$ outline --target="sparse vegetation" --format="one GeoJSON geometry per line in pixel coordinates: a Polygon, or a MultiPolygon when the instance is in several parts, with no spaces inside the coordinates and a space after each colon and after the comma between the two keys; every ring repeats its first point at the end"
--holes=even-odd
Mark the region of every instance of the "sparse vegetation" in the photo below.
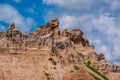
{"type": "Polygon", "coordinates": [[[50,74],[46,72],[44,73],[48,78],[50,74]]]}
{"type": "Polygon", "coordinates": [[[85,63],[86,66],[93,71],[103,78],[105,80],[109,80],[105,75],[101,74],[98,70],[91,66],[87,63],[85,63]]]}
{"type": "Polygon", "coordinates": [[[53,68],[56,69],[56,67],[53,68]]]}
{"type": "Polygon", "coordinates": [[[50,74],[46,72],[44,72],[44,73],[48,80],[50,80],[50,74]]]}
{"type": "Polygon", "coordinates": [[[75,71],[73,70],[70,71],[71,73],[75,71]]]}
{"type": "Polygon", "coordinates": [[[86,63],[89,65],[91,65],[91,62],[89,61],[86,63]]]}
{"type": "Polygon", "coordinates": [[[57,62],[52,58],[47,59],[52,62],[53,65],[57,65],[57,62]]]}
{"type": "Polygon", "coordinates": [[[79,70],[81,68],[78,66],[74,66],[74,70],[79,70]]]}

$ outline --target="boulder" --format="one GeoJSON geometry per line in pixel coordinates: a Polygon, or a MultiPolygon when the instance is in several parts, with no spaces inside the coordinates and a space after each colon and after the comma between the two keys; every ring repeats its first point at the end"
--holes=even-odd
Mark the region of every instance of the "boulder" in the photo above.
{"type": "Polygon", "coordinates": [[[58,18],[53,18],[50,23],[51,24],[51,28],[53,28],[53,29],[59,26],[59,23],[58,18]]]}

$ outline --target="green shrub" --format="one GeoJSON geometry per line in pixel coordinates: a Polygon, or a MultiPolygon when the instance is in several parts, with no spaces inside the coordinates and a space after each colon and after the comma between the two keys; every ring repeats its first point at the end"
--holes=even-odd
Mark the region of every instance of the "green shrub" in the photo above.
{"type": "Polygon", "coordinates": [[[50,61],[51,61],[54,59],[52,58],[47,59],[50,61]]]}
{"type": "Polygon", "coordinates": [[[48,78],[50,75],[50,74],[46,72],[44,73],[48,78]]]}
{"type": "Polygon", "coordinates": [[[74,66],[74,70],[79,70],[81,68],[78,66],[74,66]]]}
{"type": "Polygon", "coordinates": [[[89,61],[86,63],[89,65],[91,65],[91,62],[89,61]]]}
{"type": "Polygon", "coordinates": [[[52,62],[53,65],[57,65],[57,62],[52,58],[47,59],[52,62]]]}
{"type": "Polygon", "coordinates": [[[47,80],[50,80],[50,74],[46,72],[44,72],[44,73],[47,78],[47,80]]]}
{"type": "Polygon", "coordinates": [[[98,70],[91,66],[86,63],[85,64],[86,66],[93,71],[102,77],[103,79],[108,80],[109,80],[105,75],[101,74],[98,70]]]}

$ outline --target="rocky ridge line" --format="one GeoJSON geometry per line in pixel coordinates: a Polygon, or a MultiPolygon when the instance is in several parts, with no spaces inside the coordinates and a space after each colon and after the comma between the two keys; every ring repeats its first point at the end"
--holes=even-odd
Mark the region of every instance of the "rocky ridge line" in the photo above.
{"type": "Polygon", "coordinates": [[[22,54],[29,53],[33,54],[34,53],[38,53],[42,50],[46,51],[47,49],[50,53],[50,55],[55,56],[59,59],[59,62],[61,65],[63,67],[75,64],[77,65],[82,64],[85,62],[90,61],[92,66],[93,66],[101,72],[107,75],[111,72],[113,72],[120,73],[120,66],[116,65],[113,65],[109,63],[105,60],[105,58],[103,54],[96,54],[96,52],[94,50],[94,46],[92,46],[90,45],[88,40],[87,39],[83,37],[83,32],[79,29],[74,29],[68,32],[66,28],[60,35],[59,22],[57,18],[53,18],[52,20],[45,25],[43,26],[38,27],[35,32],[29,33],[28,35],[24,34],[17,29],[16,28],[14,23],[11,24],[8,29],[4,32],[0,32],[0,53],[3,54],[22,54]]]}

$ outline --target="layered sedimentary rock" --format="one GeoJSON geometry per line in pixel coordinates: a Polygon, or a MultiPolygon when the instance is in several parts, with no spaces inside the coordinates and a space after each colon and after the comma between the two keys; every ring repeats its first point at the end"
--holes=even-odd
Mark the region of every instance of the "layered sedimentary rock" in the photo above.
{"type": "Polygon", "coordinates": [[[86,76],[88,80],[94,80],[94,78],[89,74],[91,71],[87,69],[84,65],[85,62],[86,64],[89,60],[91,62],[91,66],[92,66],[110,78],[112,78],[110,80],[120,80],[119,75],[117,79],[113,76],[108,74],[111,73],[113,74],[116,73],[120,74],[120,66],[114,65],[111,64],[106,61],[104,55],[102,54],[97,54],[94,50],[94,46],[91,46],[86,38],[83,37],[83,32],[79,29],[74,29],[68,32],[66,28],[61,34],[59,27],[59,22],[57,18],[53,18],[50,22],[46,23],[44,26],[40,26],[35,30],[37,31],[28,34],[28,35],[21,32],[17,29],[16,28],[14,23],[11,24],[8,29],[4,32],[0,32],[0,73],[0,80],[86,80],[86,76]]]}
{"type": "Polygon", "coordinates": [[[83,36],[83,32],[79,29],[74,29],[70,32],[67,31],[67,29],[65,29],[62,34],[63,36],[67,37],[76,44],[82,43],[83,46],[89,46],[89,44],[88,40],[82,37],[83,36]]]}

